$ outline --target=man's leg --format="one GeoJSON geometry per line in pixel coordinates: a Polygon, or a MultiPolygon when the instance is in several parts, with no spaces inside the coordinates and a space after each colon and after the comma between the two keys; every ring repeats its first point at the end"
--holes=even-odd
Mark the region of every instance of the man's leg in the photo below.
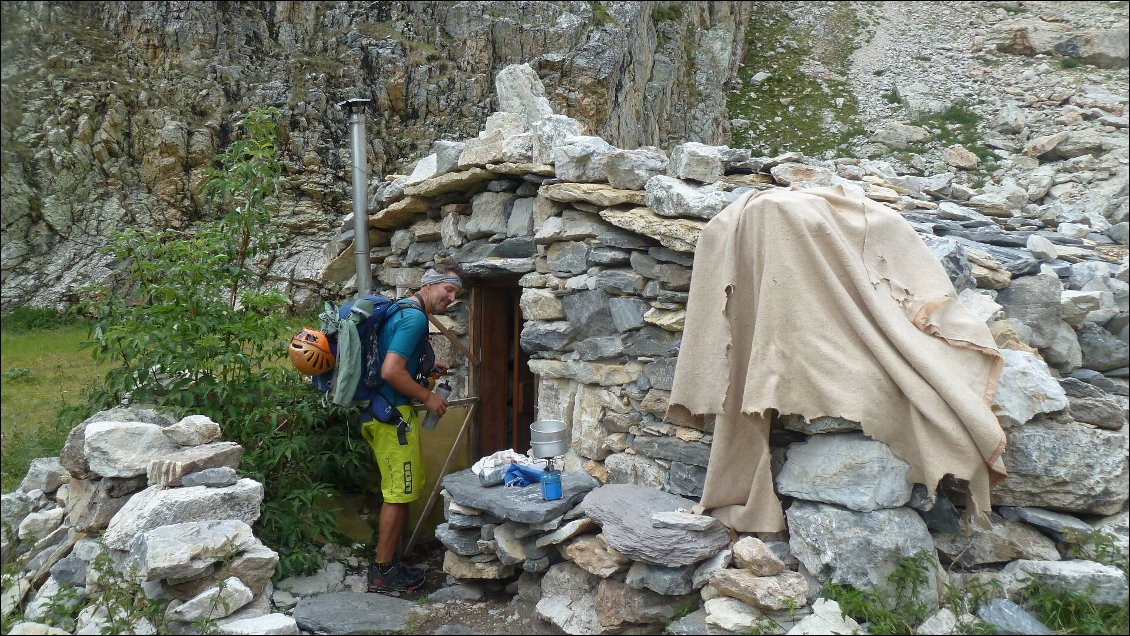
{"type": "Polygon", "coordinates": [[[402,534],[408,511],[408,504],[386,502],[382,504],[379,516],[379,534],[376,549],[376,562],[382,564],[391,563],[394,559],[397,545],[402,534]]]}
{"type": "Polygon", "coordinates": [[[408,407],[401,407],[401,412],[412,425],[407,434],[407,444],[401,444],[394,425],[370,422],[363,425],[363,435],[372,447],[381,475],[382,503],[378,521],[378,534],[374,561],[369,573],[369,592],[410,590],[417,588],[423,583],[424,571],[399,562],[396,557],[396,549],[407,521],[409,503],[419,497],[424,478],[415,415],[408,407]]]}

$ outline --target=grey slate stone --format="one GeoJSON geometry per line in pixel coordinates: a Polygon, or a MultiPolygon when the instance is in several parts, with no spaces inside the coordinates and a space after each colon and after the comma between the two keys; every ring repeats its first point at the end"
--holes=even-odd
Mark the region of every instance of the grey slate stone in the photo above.
{"type": "Polygon", "coordinates": [[[619,265],[629,263],[629,252],[625,250],[606,246],[598,246],[592,248],[589,253],[589,261],[596,265],[619,265]]]}
{"type": "Polygon", "coordinates": [[[333,593],[306,597],[300,600],[294,609],[293,616],[300,629],[308,632],[338,634],[386,633],[401,633],[406,631],[412,610],[417,605],[413,602],[383,595],[347,592],[333,593]]]}
{"type": "Polygon", "coordinates": [[[566,321],[553,321],[549,322],[537,321],[529,321],[524,324],[520,337],[520,344],[527,353],[538,353],[550,351],[564,351],[573,339],[576,329],[573,323],[566,321]]]}
{"type": "Polygon", "coordinates": [[[590,361],[618,357],[623,350],[623,346],[620,336],[613,335],[590,338],[578,343],[574,346],[574,350],[579,356],[581,360],[590,361]]]}
{"type": "Polygon", "coordinates": [[[702,496],[707,468],[672,460],[669,471],[668,488],[671,493],[689,497],[699,498],[702,496]]]}
{"type": "Polygon", "coordinates": [[[532,237],[517,237],[506,239],[497,245],[489,255],[493,257],[504,258],[524,258],[536,256],[537,251],[537,247],[532,237]]]}
{"type": "Polygon", "coordinates": [[[909,502],[912,486],[909,480],[910,466],[896,457],[886,444],[869,438],[861,433],[843,433],[813,436],[804,442],[791,444],[788,449],[788,459],[776,479],[777,488],[780,493],[811,501],[823,501],[863,512],[902,506],[909,502]]]}
{"type": "Polygon", "coordinates": [[[490,525],[499,523],[501,519],[492,514],[486,513],[482,513],[478,515],[466,515],[450,511],[445,508],[444,516],[450,528],[457,529],[465,529],[472,528],[479,529],[490,525]]]}
{"type": "Polygon", "coordinates": [[[996,302],[1004,307],[1009,317],[1015,318],[1032,329],[1031,345],[1038,348],[1046,347],[1052,343],[1062,319],[1062,310],[1060,306],[1060,298],[1062,286],[1057,277],[1049,275],[1015,277],[1009,286],[997,295],[996,302]]]}
{"type": "Polygon", "coordinates": [[[540,524],[562,515],[569,510],[591,490],[600,484],[585,472],[563,472],[561,476],[563,497],[552,502],[541,499],[540,484],[535,484],[522,488],[482,488],[478,477],[468,469],[444,476],[442,483],[452,499],[462,505],[489,512],[499,518],[527,524],[540,524]]]}
{"type": "Polygon", "coordinates": [[[707,559],[729,546],[729,536],[723,527],[716,526],[707,531],[697,532],[652,527],[650,519],[654,513],[664,511],[689,510],[695,503],[682,497],[654,489],[630,484],[608,484],[587,494],[583,503],[586,514],[601,525],[603,535],[609,546],[635,560],[671,567],[685,566],[707,559]]]}
{"type": "Polygon", "coordinates": [[[480,531],[472,528],[452,528],[448,522],[437,526],[435,532],[436,538],[448,549],[461,556],[472,556],[479,553],[478,541],[480,537],[480,531]]]}
{"type": "Polygon", "coordinates": [[[670,623],[667,627],[666,633],[679,636],[691,636],[704,635],[709,633],[706,618],[707,615],[705,609],[699,609],[684,617],[670,623]]]}
{"type": "Polygon", "coordinates": [[[585,272],[588,266],[588,246],[581,242],[560,242],[551,244],[547,251],[547,260],[551,271],[572,274],[579,274],[585,272]]]}
{"type": "Polygon", "coordinates": [[[58,561],[50,570],[51,575],[61,586],[82,587],[86,586],[86,580],[88,563],[75,555],[73,554],[58,561]]]}
{"type": "MultiPolygon", "coordinates": [[[[872,590],[884,593],[884,598],[894,599],[888,576],[901,558],[911,556],[923,550],[933,554],[934,542],[925,524],[915,511],[907,507],[879,510],[872,512],[856,512],[833,505],[797,500],[786,510],[790,548],[797,558],[820,583],[841,583],[862,590],[872,590]]],[[[934,577],[930,577],[922,599],[936,604],[937,592],[934,577]]]]}
{"type": "MultiPolygon", "coordinates": [[[[614,326],[622,332],[640,328],[644,325],[643,316],[649,307],[647,303],[637,298],[628,298],[614,297],[609,300],[609,308],[614,326]]],[[[600,280],[598,275],[598,286],[600,280]]]]}
{"type": "Polygon", "coordinates": [[[199,486],[218,487],[225,487],[234,484],[239,479],[235,469],[227,466],[210,468],[186,475],[181,478],[181,485],[185,487],[199,486]]]}
{"type": "Polygon", "coordinates": [[[1034,507],[1028,507],[1000,506],[998,511],[1001,516],[1011,521],[1021,521],[1030,525],[1047,535],[1059,541],[1066,541],[1079,542],[1082,538],[1089,537],[1094,530],[1092,526],[1074,516],[1034,507]]]}
{"type": "Polygon", "coordinates": [[[660,437],[652,435],[638,435],[633,439],[632,447],[639,454],[651,458],[665,459],[703,467],[707,466],[710,453],[710,447],[700,442],[686,442],[673,437],[660,437]]]}
{"type": "Polygon", "coordinates": [[[636,560],[628,570],[625,581],[628,586],[638,589],[649,589],[660,594],[675,596],[687,594],[693,591],[692,578],[697,566],[666,567],[636,560]]]}
{"type": "Polygon", "coordinates": [[[676,362],[676,358],[668,357],[656,360],[645,365],[643,372],[653,387],[659,389],[668,391],[672,389],[676,362]]]}
{"type": "Polygon", "coordinates": [[[1084,367],[1099,371],[1108,371],[1127,366],[1130,361],[1130,349],[1126,343],[1103,328],[1092,323],[1085,323],[1078,331],[1079,342],[1082,349],[1084,367]]]}
{"type": "Polygon", "coordinates": [[[980,618],[991,625],[995,634],[1002,634],[1049,635],[1053,633],[1049,628],[1017,604],[1007,599],[996,598],[990,601],[978,609],[977,614],[980,618]]]}
{"type": "Polygon", "coordinates": [[[599,272],[596,277],[596,284],[599,289],[614,294],[637,294],[643,288],[644,280],[642,276],[632,270],[616,268],[618,269],[609,269],[599,272]]]}
{"type": "Polygon", "coordinates": [[[609,307],[609,296],[605,292],[597,290],[590,290],[572,294],[562,297],[562,305],[568,319],[578,330],[580,335],[587,337],[602,335],[611,335],[619,333],[612,321],[612,317],[609,307]]]}
{"type": "Polygon", "coordinates": [[[957,242],[952,239],[924,236],[923,239],[933,255],[942,265],[954,286],[956,291],[960,293],[962,290],[976,288],[976,282],[972,274],[972,270],[964,250],[957,242]]]}
{"type": "Polygon", "coordinates": [[[1069,375],[1070,378],[1075,378],[1092,385],[1102,390],[1107,393],[1116,393],[1116,384],[1099,372],[1091,369],[1078,369],[1073,371],[1069,375]]]}
{"type": "Polygon", "coordinates": [[[963,246],[985,252],[1002,263],[1009,272],[1015,277],[1037,274],[1040,270],[1040,261],[1032,257],[1030,253],[1025,249],[1010,248],[991,245],[970,240],[963,237],[956,237],[955,240],[963,246]]]}
{"type": "Polygon", "coordinates": [[[646,325],[638,331],[630,335],[625,343],[624,353],[634,357],[677,355],[681,340],[681,334],[667,331],[652,325],[646,325]]]}

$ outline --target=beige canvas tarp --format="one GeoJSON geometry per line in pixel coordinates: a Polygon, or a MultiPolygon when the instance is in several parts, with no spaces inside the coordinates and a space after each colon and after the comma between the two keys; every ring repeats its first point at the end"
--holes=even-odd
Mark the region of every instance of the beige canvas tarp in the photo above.
{"type": "Polygon", "coordinates": [[[745,532],[783,530],[784,520],[771,477],[768,438],[772,411],[806,417],[837,416],[861,423],[865,434],[886,444],[911,467],[911,480],[933,490],[946,473],[969,482],[969,515],[989,511],[989,487],[1006,474],[1001,458],[1006,438],[989,406],[1003,364],[986,324],[961,305],[944,270],[906,220],[893,210],[838,187],[805,190],[783,189],[745,193],[706,225],[697,245],[682,344],[676,367],[668,419],[677,423],[710,414],[717,415],[703,496],[699,506],[730,527],[745,532]]]}

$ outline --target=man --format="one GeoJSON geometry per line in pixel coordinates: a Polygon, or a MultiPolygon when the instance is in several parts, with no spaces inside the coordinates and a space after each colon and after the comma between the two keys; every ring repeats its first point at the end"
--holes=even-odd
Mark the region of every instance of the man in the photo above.
{"type": "MultiPolygon", "coordinates": [[[[399,301],[404,307],[385,322],[379,335],[380,371],[384,383],[379,392],[399,413],[408,426],[407,435],[394,424],[372,420],[362,425],[362,433],[373,449],[381,475],[383,502],[379,515],[378,537],[374,560],[368,572],[368,592],[403,591],[417,589],[424,581],[424,572],[395,559],[395,551],[406,522],[409,503],[417,499],[425,481],[424,468],[421,459],[417,415],[412,399],[422,403],[430,412],[442,417],[448,408],[448,401],[416,380],[421,358],[427,345],[428,315],[444,312],[463,289],[458,265],[441,263],[427,270],[421,281],[421,289],[414,295],[399,301]]],[[[436,371],[446,372],[446,365],[436,364],[436,371]]]]}

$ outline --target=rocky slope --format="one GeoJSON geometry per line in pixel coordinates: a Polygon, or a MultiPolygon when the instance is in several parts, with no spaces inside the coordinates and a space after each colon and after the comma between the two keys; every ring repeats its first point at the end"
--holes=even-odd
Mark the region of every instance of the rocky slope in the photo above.
{"type": "Polygon", "coordinates": [[[1105,2],[785,3],[473,2],[419,3],[4,3],[3,8],[3,243],[1,312],[23,304],[60,307],[75,302],[82,284],[110,276],[113,264],[98,252],[113,231],[127,226],[184,227],[213,213],[199,195],[204,168],[211,156],[230,141],[240,112],[265,103],[282,108],[286,167],[277,220],[288,239],[271,264],[278,283],[301,305],[316,302],[342,217],[350,212],[348,124],[336,101],[355,95],[375,100],[367,115],[370,173],[375,182],[407,169],[439,139],[460,140],[475,135],[497,106],[492,77],[510,62],[530,62],[545,85],[554,111],[573,117],[618,148],[653,145],[668,149],[685,140],[752,148],[756,156],[798,150],[817,157],[866,157],[887,159],[899,174],[954,173],[955,182],[973,191],[1010,184],[1073,207],[1085,200],[1099,214],[1126,204],[1127,4],[1105,2]],[[1054,175],[1023,153],[1032,140],[1069,131],[1074,137],[1045,158],[1071,161],[1054,175]]]}
{"type": "Polygon", "coordinates": [[[684,2],[670,6],[623,2],[505,2],[87,3],[3,2],[3,56],[3,313],[19,305],[61,306],[74,302],[83,283],[104,278],[112,264],[97,251],[114,231],[127,226],[180,227],[213,213],[199,195],[204,167],[215,152],[228,144],[240,113],[260,104],[282,108],[286,166],[277,219],[290,240],[272,265],[282,287],[316,289],[320,252],[350,204],[347,118],[334,103],[353,96],[373,99],[368,115],[370,173],[377,179],[422,155],[437,138],[458,139],[477,133],[495,108],[492,77],[507,63],[534,63],[557,111],[574,116],[594,133],[627,147],[692,140],[722,144],[729,131],[722,88],[739,61],[749,7],[739,2],[684,2]]]}

